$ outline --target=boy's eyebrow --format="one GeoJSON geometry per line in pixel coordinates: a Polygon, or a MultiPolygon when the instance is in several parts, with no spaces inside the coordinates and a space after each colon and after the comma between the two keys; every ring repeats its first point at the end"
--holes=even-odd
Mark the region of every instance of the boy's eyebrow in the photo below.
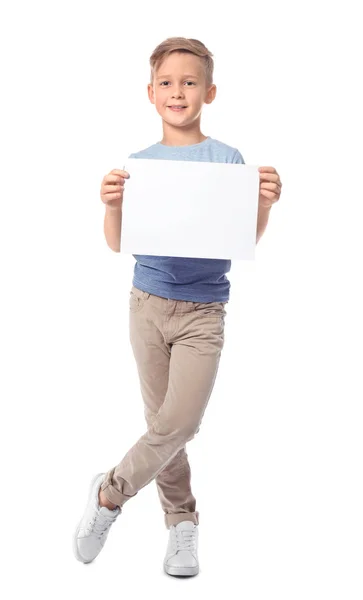
{"type": "MultiPolygon", "coordinates": [[[[195,78],[196,80],[198,77],[199,76],[189,74],[185,74],[183,77],[195,78]]],[[[168,78],[172,77],[172,75],[162,75],[160,76],[159,76],[155,79],[159,79],[168,78]]]]}

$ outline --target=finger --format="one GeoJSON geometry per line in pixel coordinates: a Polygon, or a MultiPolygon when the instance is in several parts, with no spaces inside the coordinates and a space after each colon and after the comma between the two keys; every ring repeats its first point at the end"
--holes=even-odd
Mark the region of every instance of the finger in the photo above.
{"type": "Polygon", "coordinates": [[[120,185],[105,185],[103,188],[103,193],[106,194],[118,192],[122,191],[124,189],[124,185],[120,185]]]}
{"type": "Polygon", "coordinates": [[[262,195],[270,199],[275,196],[275,193],[271,191],[267,190],[263,189],[265,190],[260,190],[260,195],[262,195]]]}
{"type": "Polygon", "coordinates": [[[122,183],[125,181],[125,177],[119,175],[115,175],[107,174],[104,178],[103,182],[106,184],[117,183],[122,183]]]}
{"type": "Polygon", "coordinates": [[[263,179],[271,181],[279,181],[279,177],[278,174],[271,173],[267,173],[260,173],[260,179],[263,179]]]}
{"type": "Polygon", "coordinates": [[[125,177],[129,178],[130,176],[128,172],[123,170],[118,169],[114,169],[110,172],[113,174],[120,175],[123,177],[125,177]]]}
{"type": "Polygon", "coordinates": [[[120,200],[121,198],[121,194],[119,193],[116,193],[112,194],[102,195],[101,198],[103,202],[103,203],[108,204],[115,200],[120,200]]]}
{"type": "Polygon", "coordinates": [[[276,191],[274,191],[263,189],[264,190],[260,190],[259,195],[262,195],[268,198],[273,200],[277,200],[279,198],[279,194],[276,193],[276,191]]]}
{"type": "Polygon", "coordinates": [[[280,191],[281,191],[282,185],[281,181],[275,177],[278,177],[271,174],[267,176],[260,175],[260,185],[264,185],[265,183],[270,184],[274,186],[280,191]]]}
{"type": "Polygon", "coordinates": [[[274,167],[268,166],[261,166],[263,167],[259,167],[258,170],[259,172],[263,172],[276,173],[276,169],[274,167]]]}
{"type": "Polygon", "coordinates": [[[260,185],[260,189],[266,189],[277,192],[280,191],[280,187],[275,183],[271,183],[263,182],[260,185]]]}

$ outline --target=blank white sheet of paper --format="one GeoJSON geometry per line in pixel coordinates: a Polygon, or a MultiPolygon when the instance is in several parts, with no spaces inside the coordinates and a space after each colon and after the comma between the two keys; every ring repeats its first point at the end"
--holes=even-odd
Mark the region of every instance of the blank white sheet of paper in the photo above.
{"type": "Polygon", "coordinates": [[[125,180],[122,215],[121,253],[147,255],[199,258],[253,260],[255,256],[259,188],[259,174],[257,166],[223,163],[129,158],[125,163],[125,170],[130,174],[130,178],[125,180]]]}

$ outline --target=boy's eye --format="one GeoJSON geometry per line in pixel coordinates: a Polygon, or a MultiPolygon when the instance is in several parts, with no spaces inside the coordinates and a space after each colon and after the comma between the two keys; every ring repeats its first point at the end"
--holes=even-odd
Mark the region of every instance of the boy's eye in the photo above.
{"type": "MultiPolygon", "coordinates": [[[[191,83],[192,85],[196,85],[195,82],[189,81],[184,82],[187,83],[191,83]]],[[[168,81],[164,81],[160,83],[160,84],[162,87],[164,83],[169,83],[168,81]]],[[[188,87],[190,87],[189,85],[188,87]]]]}

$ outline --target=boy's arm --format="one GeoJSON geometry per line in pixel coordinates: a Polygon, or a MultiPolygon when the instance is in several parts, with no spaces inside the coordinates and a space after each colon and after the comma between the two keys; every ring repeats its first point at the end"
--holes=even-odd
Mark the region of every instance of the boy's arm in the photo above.
{"type": "Polygon", "coordinates": [[[259,204],[258,211],[257,224],[256,241],[256,245],[262,236],[267,226],[270,212],[271,208],[271,206],[266,208],[260,205],[259,204]]]}
{"type": "Polygon", "coordinates": [[[122,221],[122,208],[119,208],[106,206],[105,212],[104,223],[104,233],[108,246],[115,252],[120,252],[121,231],[122,221]]]}

